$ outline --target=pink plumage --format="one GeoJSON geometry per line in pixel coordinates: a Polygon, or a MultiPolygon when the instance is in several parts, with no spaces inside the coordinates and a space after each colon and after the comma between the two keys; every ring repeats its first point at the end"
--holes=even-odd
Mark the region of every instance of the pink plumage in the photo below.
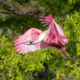
{"type": "Polygon", "coordinates": [[[30,29],[24,33],[24,34],[14,41],[16,43],[14,45],[17,52],[24,54],[24,53],[33,52],[39,49],[50,48],[54,48],[50,46],[42,41],[40,43],[33,45],[31,45],[19,44],[28,40],[36,41],[39,37],[40,34],[44,32],[35,28],[32,28],[30,29]],[[20,45],[17,45],[18,44],[20,45]]]}
{"type": "MultiPolygon", "coordinates": [[[[68,57],[71,58],[67,53],[66,50],[65,52],[66,47],[67,46],[63,45],[68,43],[68,41],[63,31],[62,30],[55,21],[52,16],[52,14],[47,15],[49,16],[41,16],[42,19],[38,19],[43,22],[40,22],[43,24],[44,23],[43,27],[44,26],[45,26],[49,24],[48,28],[47,26],[48,30],[45,31],[47,32],[44,32],[35,28],[32,28],[25,32],[24,34],[14,41],[16,43],[14,45],[17,52],[22,53],[22,54],[31,52],[35,51],[39,49],[50,48],[55,48],[59,49],[63,50],[68,57]],[[32,45],[27,45],[22,42],[30,41],[29,40],[33,41],[34,44],[36,41],[40,41],[36,44],[32,45]]],[[[66,59],[64,55],[62,54],[60,50],[59,50],[61,55],[64,59],[66,59]]]]}
{"type": "Polygon", "coordinates": [[[49,16],[42,16],[40,17],[44,19],[38,19],[43,22],[40,23],[44,24],[42,23],[46,23],[42,26],[48,25],[48,24],[50,25],[46,28],[50,28],[48,29],[49,31],[47,38],[46,36],[45,42],[52,45],[54,43],[59,45],[63,48],[65,49],[66,47],[63,45],[68,43],[68,41],[63,31],[62,30],[55,21],[52,16],[52,14],[47,15],[49,16]],[[49,23],[50,23],[51,24],[49,24],[49,23]]]}

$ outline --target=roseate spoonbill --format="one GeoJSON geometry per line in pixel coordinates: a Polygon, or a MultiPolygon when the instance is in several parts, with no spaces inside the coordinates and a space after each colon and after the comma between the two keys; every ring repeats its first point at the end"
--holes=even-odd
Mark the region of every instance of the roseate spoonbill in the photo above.
{"type": "Polygon", "coordinates": [[[45,26],[49,24],[48,28],[47,26],[48,30],[44,31],[44,32],[38,29],[34,28],[32,28],[25,32],[24,34],[14,41],[16,43],[14,44],[16,51],[19,51],[19,53],[23,53],[22,54],[35,51],[39,49],[50,48],[55,48],[59,49],[59,51],[62,57],[66,60],[65,56],[62,54],[60,50],[64,51],[68,58],[71,58],[67,53],[65,50],[66,48],[67,47],[63,45],[68,43],[68,41],[65,35],[64,34],[64,33],[61,29],[57,24],[54,19],[53,20],[52,14],[47,15],[49,16],[41,16],[42,19],[39,20],[43,22],[40,23],[46,23],[42,26],[45,26]]]}

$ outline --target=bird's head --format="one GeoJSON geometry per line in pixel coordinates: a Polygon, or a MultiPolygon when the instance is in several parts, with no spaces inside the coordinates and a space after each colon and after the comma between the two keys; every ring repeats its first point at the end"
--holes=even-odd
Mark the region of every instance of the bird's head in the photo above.
{"type": "Polygon", "coordinates": [[[30,45],[31,45],[33,41],[31,40],[27,40],[29,41],[23,42],[23,44],[30,45]]]}

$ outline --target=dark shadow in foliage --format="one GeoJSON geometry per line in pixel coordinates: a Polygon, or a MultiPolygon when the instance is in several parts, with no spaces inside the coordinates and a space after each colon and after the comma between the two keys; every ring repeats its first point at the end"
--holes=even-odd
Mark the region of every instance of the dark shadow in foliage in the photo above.
{"type": "Polygon", "coordinates": [[[16,0],[17,2],[21,4],[28,3],[30,1],[28,0],[16,0]]]}
{"type": "Polygon", "coordinates": [[[34,80],[48,80],[48,78],[49,74],[52,78],[51,79],[55,78],[57,76],[54,74],[50,74],[48,65],[46,65],[48,64],[44,62],[44,64],[43,64],[45,68],[45,71],[41,70],[36,77],[35,75],[34,77],[35,71],[33,74],[34,80]],[[38,77],[37,78],[37,76],[38,76],[38,77]]]}
{"type": "Polygon", "coordinates": [[[74,7],[74,10],[79,11],[80,11],[80,0],[76,0],[76,2],[73,7],[74,7]]]}

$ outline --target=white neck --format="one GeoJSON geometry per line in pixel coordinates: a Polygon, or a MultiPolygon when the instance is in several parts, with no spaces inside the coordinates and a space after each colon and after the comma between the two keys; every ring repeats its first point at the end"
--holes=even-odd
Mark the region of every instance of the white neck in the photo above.
{"type": "Polygon", "coordinates": [[[40,33],[38,40],[31,43],[30,45],[33,45],[38,43],[42,41],[42,39],[43,41],[45,37],[43,32],[41,35],[40,33]]]}

